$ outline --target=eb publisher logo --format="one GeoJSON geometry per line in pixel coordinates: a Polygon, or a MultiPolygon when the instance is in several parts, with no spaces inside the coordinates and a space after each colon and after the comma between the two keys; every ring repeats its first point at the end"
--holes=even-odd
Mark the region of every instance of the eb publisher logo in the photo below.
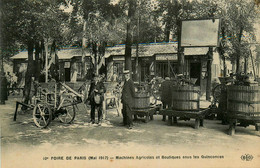
{"type": "Polygon", "coordinates": [[[246,161],[251,161],[254,157],[252,155],[248,154],[243,154],[245,155],[241,155],[241,160],[246,161]]]}

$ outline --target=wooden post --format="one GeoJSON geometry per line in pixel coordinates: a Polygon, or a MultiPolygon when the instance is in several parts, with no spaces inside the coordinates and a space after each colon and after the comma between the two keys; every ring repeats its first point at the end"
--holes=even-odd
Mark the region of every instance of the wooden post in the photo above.
{"type": "Polygon", "coordinates": [[[253,68],[254,78],[256,81],[256,77],[255,66],[252,54],[251,50],[248,51],[250,51],[250,55],[252,63],[253,68]]]}
{"type": "Polygon", "coordinates": [[[181,20],[178,20],[177,22],[178,30],[177,28],[178,34],[178,54],[177,52],[178,60],[178,74],[183,74],[184,72],[184,49],[185,48],[181,47],[181,29],[182,25],[181,24],[181,20]]]}
{"type": "Polygon", "coordinates": [[[177,47],[179,48],[178,51],[178,74],[183,74],[184,72],[184,48],[182,47],[177,47]]]}
{"type": "Polygon", "coordinates": [[[209,47],[208,57],[207,66],[207,79],[206,94],[206,100],[210,100],[211,92],[211,86],[212,72],[211,74],[212,68],[213,52],[213,48],[211,47],[209,47]]]}

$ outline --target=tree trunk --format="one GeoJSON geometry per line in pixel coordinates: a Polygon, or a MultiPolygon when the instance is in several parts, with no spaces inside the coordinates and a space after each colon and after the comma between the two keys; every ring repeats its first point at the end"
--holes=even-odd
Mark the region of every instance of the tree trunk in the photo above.
{"type": "Polygon", "coordinates": [[[28,50],[28,58],[27,71],[25,77],[25,84],[23,92],[23,102],[26,104],[28,104],[30,99],[31,84],[32,80],[33,68],[34,67],[33,64],[33,55],[34,41],[31,39],[30,39],[27,44],[28,50]]]}
{"type": "Polygon", "coordinates": [[[48,83],[48,39],[46,38],[44,43],[45,51],[45,83],[48,83]]]}
{"type": "MultiPolygon", "coordinates": [[[[220,56],[223,60],[223,69],[224,67],[223,72],[224,70],[223,75],[225,78],[227,76],[227,72],[226,61],[224,54],[224,45],[223,42],[221,46],[220,44],[220,56]]],[[[221,30],[222,32],[222,39],[223,37],[222,41],[224,42],[226,38],[225,35],[225,29],[223,26],[221,30]]]]}
{"type": "Polygon", "coordinates": [[[140,13],[138,8],[138,19],[137,28],[137,32],[136,47],[136,52],[135,67],[135,72],[133,77],[134,79],[134,81],[138,81],[140,83],[141,81],[139,69],[139,37],[140,33],[139,35],[140,31],[139,29],[140,27],[140,13]]]}
{"type": "Polygon", "coordinates": [[[130,70],[128,71],[132,72],[132,65],[131,58],[132,48],[131,50],[132,42],[132,34],[131,36],[132,29],[132,25],[131,27],[132,21],[132,16],[133,16],[135,11],[134,6],[134,0],[130,0],[128,1],[129,5],[128,14],[127,29],[126,36],[125,53],[125,70],[130,70]]]}
{"type": "Polygon", "coordinates": [[[223,74],[225,78],[227,76],[227,72],[226,59],[224,55],[223,55],[222,59],[223,58],[224,74],[223,74]]]}
{"type": "Polygon", "coordinates": [[[130,31],[130,23],[127,23],[127,33],[126,38],[125,53],[125,68],[126,70],[130,70],[131,73],[132,71],[131,66],[132,68],[131,61],[131,52],[132,54],[131,50],[132,52],[131,47],[132,43],[131,39],[132,39],[130,31]]]}
{"type": "Polygon", "coordinates": [[[248,64],[248,59],[245,55],[244,60],[244,73],[247,74],[248,64]]]}
{"type": "Polygon", "coordinates": [[[40,73],[40,61],[39,57],[41,50],[39,43],[40,42],[36,42],[35,45],[35,64],[34,65],[35,69],[34,67],[35,71],[35,76],[34,74],[35,78],[35,81],[38,81],[40,73]]]}
{"type": "Polygon", "coordinates": [[[163,41],[168,42],[169,42],[170,34],[170,28],[168,20],[166,23],[165,30],[165,40],[163,41]]]}
{"type": "Polygon", "coordinates": [[[240,63],[240,59],[241,49],[240,48],[241,44],[241,40],[243,32],[243,28],[241,25],[239,34],[238,38],[239,48],[238,46],[236,61],[236,73],[240,73],[241,72],[240,63]]]}
{"type": "Polygon", "coordinates": [[[86,26],[87,24],[86,20],[84,20],[83,29],[82,44],[82,76],[85,81],[86,79],[85,80],[86,74],[86,62],[85,58],[86,54],[85,52],[86,44],[86,38],[84,36],[86,30],[86,26]]]}

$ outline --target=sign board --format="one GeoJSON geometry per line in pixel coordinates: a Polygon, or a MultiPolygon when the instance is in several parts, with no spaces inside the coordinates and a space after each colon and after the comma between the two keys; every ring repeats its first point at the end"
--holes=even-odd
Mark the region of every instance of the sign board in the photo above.
{"type": "MultiPolygon", "coordinates": [[[[113,61],[124,61],[125,59],[125,57],[123,56],[113,56],[113,61]]],[[[131,59],[132,60],[134,60],[133,56],[131,59]]]]}
{"type": "Polygon", "coordinates": [[[168,61],[166,60],[173,61],[177,61],[177,54],[173,54],[175,55],[156,55],[156,60],[161,61],[168,61]]]}
{"type": "Polygon", "coordinates": [[[204,20],[188,20],[182,21],[181,36],[181,47],[215,47],[219,45],[219,34],[220,20],[218,19],[208,19],[204,20]]]}

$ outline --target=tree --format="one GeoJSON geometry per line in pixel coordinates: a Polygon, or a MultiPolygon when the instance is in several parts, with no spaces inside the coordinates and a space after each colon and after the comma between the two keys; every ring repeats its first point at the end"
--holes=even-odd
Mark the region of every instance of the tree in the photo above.
{"type": "MultiPolygon", "coordinates": [[[[110,0],[103,0],[99,1],[97,0],[89,2],[90,1],[83,0],[81,3],[81,8],[83,16],[83,34],[82,38],[87,40],[83,40],[82,48],[83,46],[83,54],[85,46],[89,48],[90,50],[93,65],[95,70],[93,71],[98,75],[100,67],[104,64],[104,60],[105,48],[108,43],[113,44],[122,40],[118,34],[122,34],[122,30],[118,29],[117,24],[118,18],[121,18],[122,11],[119,7],[119,5],[110,3],[110,0]],[[87,45],[83,43],[86,41],[87,45]]],[[[85,60],[84,55],[83,56],[83,60],[85,60]]]]}
{"type": "Polygon", "coordinates": [[[232,0],[228,1],[223,1],[217,4],[217,16],[222,19],[221,26],[221,36],[222,36],[220,49],[222,58],[226,59],[227,58],[231,60],[236,66],[236,73],[242,72],[241,63],[241,58],[244,58],[245,62],[244,67],[244,72],[248,71],[247,70],[246,63],[249,55],[250,45],[254,40],[255,42],[254,24],[259,13],[257,13],[257,8],[258,8],[252,0],[248,1],[244,0],[236,1],[232,0]]]}
{"type": "Polygon", "coordinates": [[[3,9],[3,13],[5,14],[4,25],[4,34],[11,39],[10,42],[16,42],[27,48],[28,52],[28,63],[26,75],[25,80],[25,85],[23,94],[24,98],[24,103],[28,103],[30,97],[31,81],[34,70],[33,56],[33,52],[36,43],[37,53],[37,58],[39,53],[39,46],[38,42],[44,39],[49,38],[55,39],[62,42],[61,29],[60,25],[64,25],[66,19],[66,15],[59,8],[62,1],[57,0],[55,1],[45,0],[41,1],[33,0],[28,0],[22,1],[16,0],[10,1],[4,0],[2,1],[3,9]],[[13,32],[6,31],[11,24],[13,32]]]}

